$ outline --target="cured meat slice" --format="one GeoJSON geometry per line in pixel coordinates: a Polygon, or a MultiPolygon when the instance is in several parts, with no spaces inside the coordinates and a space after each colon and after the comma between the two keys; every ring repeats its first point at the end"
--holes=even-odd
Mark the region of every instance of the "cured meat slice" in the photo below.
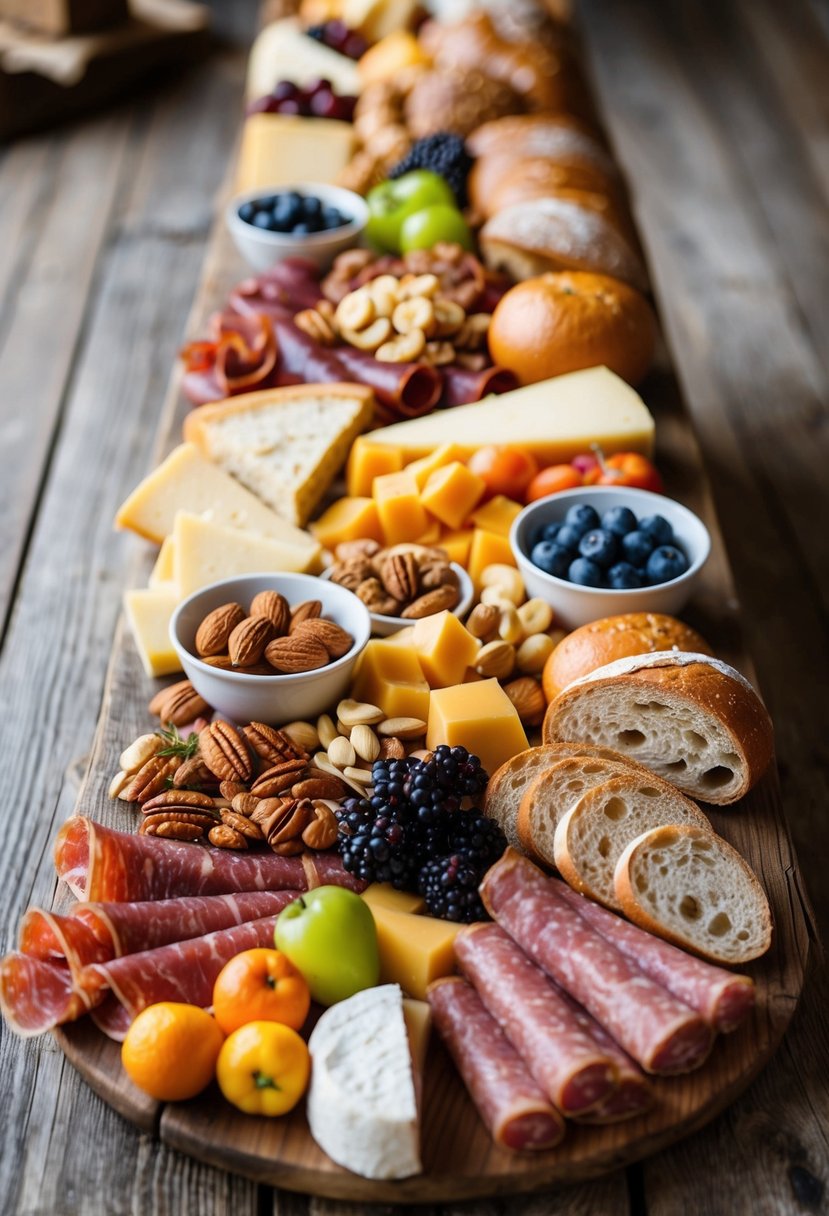
{"type": "Polygon", "coordinates": [[[754,1008],[755,988],[752,978],[744,975],[738,975],[694,957],[677,947],[649,933],[585,898],[564,883],[554,881],[559,894],[594,928],[620,951],[635,962],[643,972],[698,1012],[717,1031],[727,1033],[737,1028],[754,1008]]]}
{"type": "Polygon", "coordinates": [[[89,1011],[91,1001],[85,994],[74,987],[69,969],[59,964],[45,961],[14,951],[0,961],[0,1007],[9,1027],[21,1036],[28,1037],[44,1033],[60,1023],[74,1020],[89,1011]]]}
{"type": "Polygon", "coordinates": [[[33,958],[66,964],[74,976],[84,966],[97,962],[104,962],[115,956],[112,940],[104,927],[99,933],[96,926],[87,923],[73,914],[62,914],[31,907],[25,914],[20,926],[18,938],[18,947],[21,952],[33,958]]]}
{"type": "Polygon", "coordinates": [[[122,902],[165,899],[186,895],[211,895],[246,891],[305,890],[323,883],[343,886],[361,892],[366,885],[345,871],[338,856],[322,854],[283,858],[274,854],[239,854],[220,849],[117,831],[81,816],[68,819],[57,836],[54,855],[57,872],[77,897],[86,901],[122,902]]]}
{"type": "Polygon", "coordinates": [[[478,924],[463,931],[455,940],[455,955],[461,971],[524,1061],[531,1074],[556,1107],[567,1116],[583,1113],[609,1097],[616,1085],[617,1068],[609,1053],[602,1048],[547,976],[530,960],[519,946],[498,925],[478,924]]]}
{"type": "Polygon", "coordinates": [[[178,1001],[207,1007],[212,1004],[213,985],[224,964],[236,954],[252,948],[272,946],[276,916],[271,916],[199,937],[123,957],[104,964],[93,964],[89,970],[102,977],[104,986],[109,988],[124,1012],[119,1014],[108,1001],[108,1008],[95,1011],[95,1021],[109,1036],[121,1040],[131,1021],[148,1005],[161,1001],[178,1001]],[[113,1016],[107,1016],[108,1009],[113,1009],[113,1016]]]}
{"type": "Polygon", "coordinates": [[[466,981],[457,976],[432,982],[427,992],[427,999],[432,1009],[436,1027],[451,1054],[483,1121],[496,1144],[514,1151],[537,1151],[551,1148],[560,1142],[565,1132],[564,1118],[551,1104],[530,1073],[524,1062],[486,1009],[477,993],[466,981]]]}
{"type": "Polygon", "coordinates": [[[487,873],[479,891],[489,913],[539,966],[601,1023],[613,1038],[647,1071],[665,1076],[690,1071],[702,1064],[712,1047],[713,1033],[703,1017],[650,978],[600,934],[558,893],[556,887],[539,869],[511,848],[487,873]]]}

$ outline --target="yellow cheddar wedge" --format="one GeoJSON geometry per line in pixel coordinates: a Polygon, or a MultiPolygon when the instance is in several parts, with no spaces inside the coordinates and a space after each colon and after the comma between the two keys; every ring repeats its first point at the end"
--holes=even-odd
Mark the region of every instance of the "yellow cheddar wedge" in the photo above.
{"type": "Polygon", "coordinates": [[[417,620],[414,627],[413,647],[424,676],[432,689],[438,689],[460,683],[463,679],[466,668],[474,665],[481,644],[449,610],[417,620]]]}
{"type": "Polygon", "coordinates": [[[422,912],[425,906],[425,902],[422,896],[408,892],[396,890],[390,883],[373,883],[362,893],[362,897],[372,908],[380,906],[391,910],[409,914],[416,914],[422,912]]]}
{"type": "Polygon", "coordinates": [[[406,1025],[418,1098],[427,1056],[432,1022],[431,1008],[426,1001],[403,997],[403,1014],[406,1025]]]}
{"type": "Polygon", "coordinates": [[[174,582],[181,599],[209,584],[233,576],[264,572],[306,573],[314,562],[309,550],[256,534],[221,526],[182,511],[177,515],[174,530],[174,582]]]}
{"type": "Polygon", "coordinates": [[[407,994],[424,1001],[429,982],[454,972],[454,941],[461,926],[444,920],[400,912],[375,904],[371,909],[376,924],[381,966],[381,983],[398,983],[407,994]]]}
{"type": "Polygon", "coordinates": [[[174,673],[182,668],[169,636],[170,619],[178,603],[178,596],[174,590],[142,589],[128,590],[124,596],[124,609],[144,670],[149,677],[157,677],[174,673]]]}
{"type": "Polygon", "coordinates": [[[470,752],[478,755],[485,770],[491,774],[503,763],[529,746],[524,730],[514,706],[495,678],[471,682],[431,691],[426,746],[431,750],[442,744],[466,747],[470,752]]]}
{"type": "Polygon", "coordinates": [[[350,123],[337,120],[264,113],[256,113],[247,117],[244,123],[236,176],[236,190],[241,193],[262,188],[268,189],[310,181],[333,184],[351,159],[356,147],[354,128],[350,123]]]}

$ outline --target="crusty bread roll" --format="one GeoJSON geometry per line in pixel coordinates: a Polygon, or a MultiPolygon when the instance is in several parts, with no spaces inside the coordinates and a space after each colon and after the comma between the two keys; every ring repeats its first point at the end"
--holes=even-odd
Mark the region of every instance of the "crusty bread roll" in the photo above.
{"type": "Polygon", "coordinates": [[[608,192],[559,184],[561,178],[571,176],[571,170],[561,169],[549,161],[519,161],[505,172],[492,191],[483,200],[484,210],[479,206],[480,215],[485,219],[508,207],[540,198],[555,198],[574,203],[597,213],[607,219],[634,249],[636,241],[636,235],[626,208],[608,192]]]}
{"type": "Polygon", "coordinates": [[[771,943],[772,921],[768,900],[756,876],[740,854],[719,836],[694,826],[664,826],[648,831],[631,841],[618,860],[614,878],[615,894],[625,915],[642,928],[716,963],[739,966],[765,953],[771,943]]]}
{"type": "Polygon", "coordinates": [[[573,682],[548,706],[543,726],[544,743],[583,741],[615,748],[628,758],[636,759],[692,797],[717,805],[728,805],[743,797],[765,772],[773,756],[773,732],[770,717],[750,683],[732,667],[706,655],[669,651],[631,657],[612,662],[573,682]]]}
{"type": "MultiPolygon", "coordinates": [[[[569,190],[580,190],[604,195],[620,209],[624,206],[623,194],[616,180],[601,168],[577,156],[566,157],[529,156],[514,148],[486,155],[475,161],[467,182],[469,198],[476,212],[488,218],[503,208],[491,206],[491,196],[509,181],[510,176],[520,170],[522,179],[528,176],[543,182],[548,196],[555,197],[554,191],[569,190]]],[[[505,203],[504,207],[533,200],[522,197],[516,201],[505,203]]],[[[578,132],[567,133],[579,137],[578,132]]]]}
{"type": "Polygon", "coordinates": [[[614,873],[617,861],[630,842],[649,830],[666,825],[691,825],[710,832],[710,823],[693,802],[666,783],[650,775],[630,774],[616,776],[582,794],[560,819],[555,831],[552,860],[561,875],[576,891],[614,910],[621,910],[614,888],[614,873]]]}
{"type": "Polygon", "coordinates": [[[573,681],[606,664],[625,657],[654,652],[674,650],[712,655],[710,646],[695,630],[674,617],[653,613],[627,613],[600,619],[575,629],[562,640],[550,656],[543,671],[543,687],[547,701],[551,701],[573,681]]]}
{"type": "Polygon", "coordinates": [[[582,121],[571,115],[516,114],[481,123],[467,139],[467,146],[471,154],[479,160],[510,155],[514,160],[537,158],[546,159],[561,165],[583,166],[594,170],[615,183],[619,178],[618,169],[602,143],[582,121]]]}
{"type": "Polygon", "coordinates": [[[634,250],[607,219],[586,207],[558,198],[542,198],[508,207],[490,218],[480,231],[479,241],[483,258],[489,269],[505,270],[519,281],[550,271],[571,269],[596,272],[620,279],[640,291],[648,291],[648,280],[644,265],[634,250]]]}

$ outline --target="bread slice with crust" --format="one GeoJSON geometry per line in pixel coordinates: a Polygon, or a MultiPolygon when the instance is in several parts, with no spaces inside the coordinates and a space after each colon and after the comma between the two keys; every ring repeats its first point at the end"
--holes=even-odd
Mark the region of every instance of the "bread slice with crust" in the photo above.
{"type": "Polygon", "coordinates": [[[644,833],[630,842],[616,864],[614,883],[616,896],[625,915],[642,928],[717,964],[741,965],[765,953],[771,943],[772,921],[768,900],[755,874],[736,850],[718,836],[694,826],[663,826],[644,833]]]}
{"type": "Polygon", "coordinates": [[[655,777],[629,774],[613,777],[582,794],[559,819],[553,842],[553,863],[570,886],[589,898],[615,910],[621,910],[614,888],[614,874],[617,860],[631,841],[647,831],[665,825],[693,825],[703,831],[712,831],[706,816],[691,801],[668,784],[655,777]]]}
{"type": "Polygon", "coordinates": [[[766,770],[773,756],[773,732],[770,717],[754,689],[739,672],[718,660],[702,654],[668,651],[630,657],[610,663],[571,683],[548,707],[543,726],[544,743],[581,740],[617,748],[627,758],[637,760],[690,796],[717,805],[729,805],[744,796],[766,770]]]}

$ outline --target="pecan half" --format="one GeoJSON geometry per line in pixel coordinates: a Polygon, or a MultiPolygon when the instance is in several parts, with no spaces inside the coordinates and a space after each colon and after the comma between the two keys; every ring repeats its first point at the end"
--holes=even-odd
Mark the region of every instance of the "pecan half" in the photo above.
{"type": "Polygon", "coordinates": [[[359,555],[344,560],[335,564],[331,569],[330,580],[355,592],[363,581],[374,576],[373,567],[369,556],[359,555]]]}
{"type": "Polygon", "coordinates": [[[203,730],[199,738],[201,755],[209,770],[220,780],[249,781],[253,771],[251,756],[245,740],[236,728],[220,718],[203,730]]]}
{"type": "Polygon", "coordinates": [[[164,756],[154,755],[140,768],[120,794],[123,801],[143,803],[167,788],[167,782],[179,766],[180,758],[176,756],[164,756]]]}
{"type": "Polygon", "coordinates": [[[336,546],[335,555],[338,561],[343,563],[355,558],[371,559],[380,549],[380,545],[375,539],[361,539],[341,542],[336,546]]]}
{"type": "Polygon", "coordinates": [[[307,759],[302,757],[282,761],[261,773],[251,786],[250,791],[255,797],[268,799],[289,790],[305,771],[307,767],[307,759]]]}
{"type": "Polygon", "coordinates": [[[202,716],[210,717],[212,709],[195,689],[189,680],[184,680],[163,689],[150,701],[149,712],[158,715],[162,722],[170,722],[176,726],[182,726],[202,716]]]}
{"type": "Polygon", "coordinates": [[[418,564],[412,552],[392,554],[383,562],[381,570],[381,577],[387,591],[397,600],[403,603],[408,603],[417,598],[419,583],[419,575],[418,564]]]}
{"type": "Polygon", "coordinates": [[[246,791],[237,793],[231,801],[231,807],[237,813],[246,817],[250,817],[260,803],[261,799],[254,795],[246,791]]]}
{"type": "Polygon", "coordinates": [[[199,826],[181,822],[165,820],[157,824],[142,823],[140,834],[153,835],[164,838],[185,842],[195,842],[203,839],[203,829],[199,826]]]}
{"type": "Polygon", "coordinates": [[[255,754],[270,765],[276,764],[288,759],[293,759],[306,756],[306,752],[300,747],[283,731],[261,722],[251,722],[241,730],[255,754]]]}
{"type": "Polygon", "coordinates": [[[342,800],[347,796],[348,792],[344,782],[330,774],[322,773],[318,776],[308,777],[297,783],[291,787],[291,795],[295,798],[323,799],[342,800]]]}
{"type": "Polygon", "coordinates": [[[311,821],[314,815],[313,806],[309,800],[281,799],[264,799],[251,819],[258,824],[273,851],[284,856],[297,855],[303,851],[302,833],[311,821]]]}
{"type": "Polygon", "coordinates": [[[371,612],[382,615],[398,615],[402,604],[388,593],[379,578],[371,577],[366,579],[358,585],[355,593],[371,612]]]}
{"type": "Polygon", "coordinates": [[[143,803],[142,810],[145,815],[161,811],[189,812],[196,811],[209,814],[216,818],[217,814],[212,797],[199,791],[180,789],[169,789],[154,796],[143,803]]]}
{"type": "Polygon", "coordinates": [[[240,850],[245,850],[248,846],[246,837],[240,832],[224,824],[220,824],[210,829],[208,836],[209,842],[218,848],[240,850]]]}
{"type": "Polygon", "coordinates": [[[172,778],[173,786],[179,789],[186,787],[199,789],[206,785],[215,786],[216,779],[213,773],[206,766],[200,756],[193,756],[183,761],[176,770],[172,778]]]}
{"type": "Polygon", "coordinates": [[[222,809],[221,814],[221,820],[223,824],[238,832],[249,840],[262,841],[264,837],[259,825],[247,817],[230,809],[222,809]]]}

